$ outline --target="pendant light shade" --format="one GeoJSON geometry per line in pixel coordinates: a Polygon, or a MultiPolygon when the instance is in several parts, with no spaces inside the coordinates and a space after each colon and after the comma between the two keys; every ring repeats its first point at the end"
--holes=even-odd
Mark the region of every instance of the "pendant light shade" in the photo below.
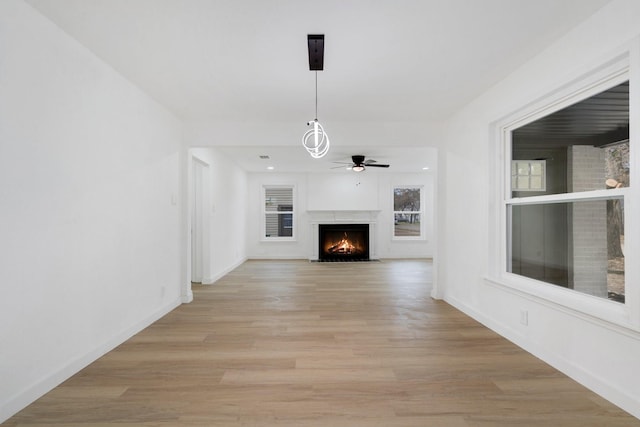
{"type": "Polygon", "coordinates": [[[307,123],[309,125],[313,125],[313,128],[308,130],[303,136],[302,143],[305,148],[313,158],[320,158],[327,154],[330,147],[330,143],[328,135],[324,131],[324,129],[317,119],[316,119],[307,123]]]}

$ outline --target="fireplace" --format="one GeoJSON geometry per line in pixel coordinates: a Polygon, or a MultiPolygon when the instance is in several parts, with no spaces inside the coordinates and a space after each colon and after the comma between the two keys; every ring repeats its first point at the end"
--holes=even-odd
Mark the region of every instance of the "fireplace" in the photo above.
{"type": "Polygon", "coordinates": [[[369,224],[318,224],[319,236],[319,261],[369,261],[369,224]]]}

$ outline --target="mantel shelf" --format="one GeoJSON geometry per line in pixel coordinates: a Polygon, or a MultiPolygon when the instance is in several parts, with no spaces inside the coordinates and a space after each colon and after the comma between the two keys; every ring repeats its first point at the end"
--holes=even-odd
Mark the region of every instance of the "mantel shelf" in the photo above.
{"type": "Polygon", "coordinates": [[[328,209],[326,210],[307,210],[306,212],[311,214],[316,213],[360,213],[364,212],[379,213],[382,211],[380,210],[344,210],[328,209]]]}
{"type": "Polygon", "coordinates": [[[310,223],[314,224],[325,223],[375,223],[381,210],[310,210],[306,212],[309,216],[310,223]]]}

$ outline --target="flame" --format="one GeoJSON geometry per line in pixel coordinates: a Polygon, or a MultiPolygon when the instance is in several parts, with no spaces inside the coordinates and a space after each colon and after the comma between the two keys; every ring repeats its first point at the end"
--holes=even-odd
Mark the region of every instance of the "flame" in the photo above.
{"type": "Polygon", "coordinates": [[[330,254],[351,254],[359,252],[359,249],[349,240],[346,231],[343,238],[337,242],[329,243],[326,251],[330,254]]]}

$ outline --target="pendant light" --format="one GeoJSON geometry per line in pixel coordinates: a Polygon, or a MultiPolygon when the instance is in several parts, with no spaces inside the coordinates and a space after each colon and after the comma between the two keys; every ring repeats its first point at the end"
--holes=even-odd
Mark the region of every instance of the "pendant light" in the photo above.
{"type": "Polygon", "coordinates": [[[308,152],[313,158],[320,158],[328,153],[330,146],[329,138],[324,129],[317,119],[317,107],[318,103],[317,88],[317,70],[323,70],[324,35],[308,35],[309,66],[311,71],[315,71],[315,116],[314,120],[307,122],[307,125],[313,125],[313,128],[308,130],[302,137],[302,144],[308,152]]]}

